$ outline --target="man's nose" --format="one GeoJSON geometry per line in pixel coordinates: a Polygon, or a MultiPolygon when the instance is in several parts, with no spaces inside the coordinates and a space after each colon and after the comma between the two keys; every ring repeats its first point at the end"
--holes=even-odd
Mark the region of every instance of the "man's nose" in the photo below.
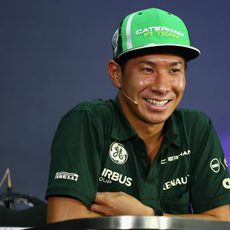
{"type": "Polygon", "coordinates": [[[160,72],[156,74],[152,80],[151,89],[151,90],[161,93],[166,93],[170,91],[171,89],[170,77],[169,74],[168,74],[164,72],[160,72]]]}

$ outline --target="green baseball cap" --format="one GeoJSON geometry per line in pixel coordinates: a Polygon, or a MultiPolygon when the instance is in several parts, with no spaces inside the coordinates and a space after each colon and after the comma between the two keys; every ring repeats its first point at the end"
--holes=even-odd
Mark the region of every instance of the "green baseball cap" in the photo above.
{"type": "Polygon", "coordinates": [[[112,38],[113,56],[114,59],[119,59],[123,55],[130,52],[135,51],[140,51],[155,47],[162,48],[165,50],[172,48],[182,54],[188,60],[194,59],[200,55],[200,51],[196,48],[191,46],[188,31],[183,21],[177,16],[173,14],[160,9],[155,8],[151,8],[135,12],[130,14],[123,19],[116,30],[112,38]]]}

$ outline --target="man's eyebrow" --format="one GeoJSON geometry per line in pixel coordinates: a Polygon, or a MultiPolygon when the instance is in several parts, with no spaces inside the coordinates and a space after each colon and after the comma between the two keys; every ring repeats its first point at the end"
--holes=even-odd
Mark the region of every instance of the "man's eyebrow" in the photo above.
{"type": "MultiPolygon", "coordinates": [[[[144,61],[140,61],[139,64],[145,64],[154,65],[158,62],[153,61],[143,60],[144,61]]],[[[183,65],[183,62],[181,61],[175,61],[171,63],[169,63],[170,66],[183,65]]]]}
{"type": "Polygon", "coordinates": [[[173,62],[172,61],[171,66],[182,65],[183,65],[183,62],[181,61],[175,61],[177,62],[173,62]]]}

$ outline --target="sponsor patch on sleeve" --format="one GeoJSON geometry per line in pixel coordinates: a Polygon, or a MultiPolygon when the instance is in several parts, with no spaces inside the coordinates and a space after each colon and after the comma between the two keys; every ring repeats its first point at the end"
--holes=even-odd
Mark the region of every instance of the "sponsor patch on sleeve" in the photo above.
{"type": "Polygon", "coordinates": [[[55,179],[61,179],[70,180],[77,181],[79,176],[79,175],[75,173],[71,173],[62,171],[60,172],[56,172],[55,177],[55,179]]]}

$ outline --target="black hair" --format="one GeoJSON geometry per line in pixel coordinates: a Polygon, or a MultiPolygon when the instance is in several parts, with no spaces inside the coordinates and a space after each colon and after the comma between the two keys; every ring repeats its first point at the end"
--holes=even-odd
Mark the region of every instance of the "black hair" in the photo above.
{"type": "Polygon", "coordinates": [[[118,58],[116,59],[114,59],[120,66],[123,72],[124,72],[125,66],[128,61],[133,58],[140,56],[152,54],[175,54],[182,57],[185,61],[185,66],[187,69],[187,63],[189,59],[187,57],[186,53],[185,53],[183,48],[180,47],[168,46],[157,47],[147,48],[146,48],[138,50],[135,50],[125,53],[118,58]]]}

